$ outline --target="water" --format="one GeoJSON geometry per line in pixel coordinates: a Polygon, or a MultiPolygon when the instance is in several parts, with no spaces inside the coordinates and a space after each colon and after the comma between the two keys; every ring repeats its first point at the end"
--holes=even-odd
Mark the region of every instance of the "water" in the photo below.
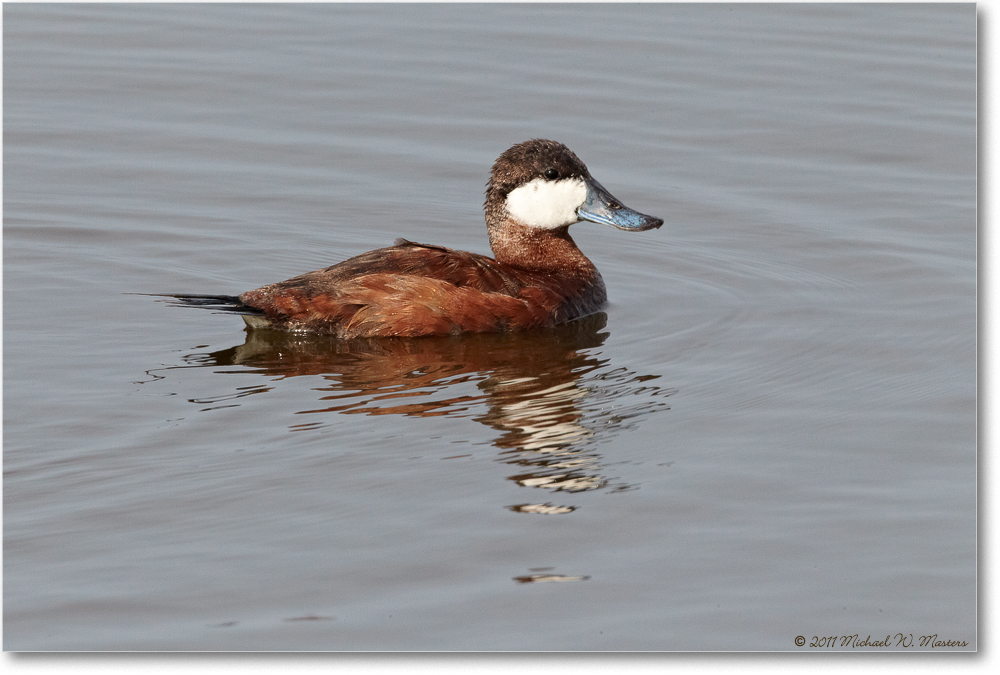
{"type": "Polygon", "coordinates": [[[918,650],[925,635],[976,645],[976,6],[960,5],[712,5],[458,6],[8,5],[4,6],[4,648],[8,650],[800,650],[828,635],[845,651],[918,650]],[[481,205],[489,166],[507,146],[536,136],[563,140],[626,205],[667,219],[663,229],[634,235],[583,222],[572,233],[605,276],[611,301],[606,313],[560,329],[530,334],[361,343],[245,334],[239,318],[171,307],[136,293],[236,293],[321,267],[403,237],[488,254],[481,205]],[[842,646],[853,635],[892,638],[889,648],[842,646]]]}

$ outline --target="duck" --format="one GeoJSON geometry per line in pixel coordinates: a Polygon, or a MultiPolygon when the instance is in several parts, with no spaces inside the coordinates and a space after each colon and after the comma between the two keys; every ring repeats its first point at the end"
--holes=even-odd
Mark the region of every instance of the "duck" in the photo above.
{"type": "Polygon", "coordinates": [[[564,144],[540,138],[516,144],[501,154],[492,167],[484,207],[488,238],[494,257],[399,238],[391,246],[370,251],[328,267],[236,295],[168,295],[179,303],[240,314],[249,328],[328,334],[339,338],[412,337],[533,330],[563,324],[601,311],[608,301],[605,283],[595,265],[583,254],[569,234],[569,226],[584,220],[634,232],[660,228],[664,220],[627,208],[592,176],[584,163],[564,144]]]}

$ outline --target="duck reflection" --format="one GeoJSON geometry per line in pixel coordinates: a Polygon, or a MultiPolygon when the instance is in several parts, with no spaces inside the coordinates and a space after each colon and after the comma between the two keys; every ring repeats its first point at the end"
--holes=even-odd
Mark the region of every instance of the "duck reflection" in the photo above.
{"type": "MultiPolygon", "coordinates": [[[[599,442],[637,423],[640,417],[669,408],[664,399],[675,391],[649,383],[660,376],[640,375],[623,367],[611,368],[598,350],[607,338],[603,313],[551,329],[526,333],[464,335],[453,337],[393,338],[346,340],[274,331],[248,331],[244,344],[216,352],[192,354],[184,358],[188,366],[240,366],[270,377],[321,376],[326,384],[318,389],[320,405],[301,414],[341,413],[345,414],[471,417],[501,433],[492,443],[500,449],[499,460],[518,469],[508,478],[520,485],[559,494],[601,489],[626,490],[635,487],[607,475],[607,463],[597,451],[599,442]]],[[[577,507],[533,502],[507,507],[518,512],[551,515],[571,512],[577,507]]],[[[246,388],[216,399],[199,399],[194,402],[211,406],[233,398],[267,392],[273,385],[246,388]]]]}

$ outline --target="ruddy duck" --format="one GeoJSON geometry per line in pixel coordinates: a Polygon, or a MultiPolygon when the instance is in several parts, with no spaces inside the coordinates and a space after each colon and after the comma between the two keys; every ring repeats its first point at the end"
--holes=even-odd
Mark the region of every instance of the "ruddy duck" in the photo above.
{"type": "Polygon", "coordinates": [[[171,295],[184,303],[241,314],[249,327],[329,333],[342,338],[393,336],[418,336],[533,329],[567,322],[599,311],[606,303],[606,288],[597,268],[576,246],[567,229],[581,219],[639,232],[662,226],[663,220],[626,208],[592,177],[583,162],[562,143],[537,138],[511,147],[494,164],[486,192],[485,215],[493,257],[397,239],[393,246],[364,253],[327,268],[233,296],[171,295]]]}

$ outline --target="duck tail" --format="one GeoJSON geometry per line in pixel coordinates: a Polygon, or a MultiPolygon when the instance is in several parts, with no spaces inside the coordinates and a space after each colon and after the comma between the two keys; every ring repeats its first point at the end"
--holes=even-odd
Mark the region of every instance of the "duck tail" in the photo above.
{"type": "Polygon", "coordinates": [[[195,307],[212,310],[221,313],[233,313],[243,315],[262,315],[263,311],[245,304],[237,296],[225,295],[181,294],[140,294],[161,298],[167,298],[166,302],[171,306],[186,307],[195,307]]]}

